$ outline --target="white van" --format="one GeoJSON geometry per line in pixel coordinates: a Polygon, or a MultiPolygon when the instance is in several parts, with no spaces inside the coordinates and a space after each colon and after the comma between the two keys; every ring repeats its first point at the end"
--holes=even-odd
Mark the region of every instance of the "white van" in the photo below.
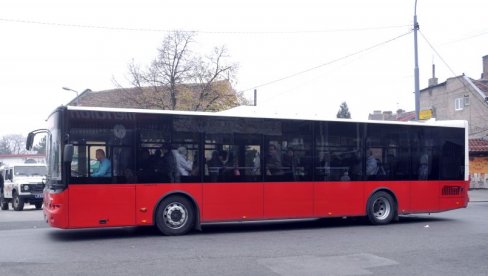
{"type": "Polygon", "coordinates": [[[0,206],[1,210],[8,210],[9,206],[9,202],[11,202],[12,206],[15,211],[22,211],[24,207],[25,203],[35,205],[36,209],[41,209],[43,201],[43,193],[47,171],[45,164],[20,164],[18,165],[5,166],[0,171],[0,206]]]}

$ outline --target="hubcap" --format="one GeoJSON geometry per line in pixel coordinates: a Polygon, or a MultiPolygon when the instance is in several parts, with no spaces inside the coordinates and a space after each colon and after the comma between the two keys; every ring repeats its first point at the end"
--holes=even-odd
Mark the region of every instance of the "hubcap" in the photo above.
{"type": "Polygon", "coordinates": [[[383,197],[379,197],[381,198],[376,199],[373,205],[373,209],[374,217],[379,220],[383,220],[387,218],[389,215],[391,211],[391,205],[389,201],[385,198],[383,197]]]}
{"type": "Polygon", "coordinates": [[[186,207],[180,203],[176,202],[174,202],[167,205],[164,210],[163,216],[165,225],[173,229],[178,229],[184,226],[186,223],[188,219],[188,213],[186,207]]]}

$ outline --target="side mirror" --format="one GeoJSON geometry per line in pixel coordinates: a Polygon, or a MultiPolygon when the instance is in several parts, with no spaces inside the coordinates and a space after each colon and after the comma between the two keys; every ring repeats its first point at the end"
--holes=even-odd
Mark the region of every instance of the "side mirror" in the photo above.
{"type": "Polygon", "coordinates": [[[32,132],[30,132],[27,137],[26,145],[26,149],[29,150],[31,150],[33,146],[33,142],[35,134],[32,132]]]}
{"type": "Polygon", "coordinates": [[[63,160],[64,162],[68,162],[71,163],[73,158],[74,148],[73,144],[66,144],[64,147],[63,160]]]}
{"type": "Polygon", "coordinates": [[[26,148],[27,150],[31,150],[32,149],[35,135],[41,133],[48,133],[48,130],[46,129],[38,129],[33,131],[32,131],[28,134],[26,142],[26,148]]]}

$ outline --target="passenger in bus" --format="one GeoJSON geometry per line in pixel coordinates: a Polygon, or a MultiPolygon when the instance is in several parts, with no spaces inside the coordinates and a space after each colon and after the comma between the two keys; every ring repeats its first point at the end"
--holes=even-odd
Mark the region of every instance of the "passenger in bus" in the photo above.
{"type": "Polygon", "coordinates": [[[188,160],[187,153],[188,153],[186,148],[182,146],[177,149],[178,150],[173,150],[173,154],[174,154],[176,160],[176,164],[180,175],[183,176],[188,176],[191,174],[192,168],[192,161],[188,160]]]}
{"type": "Polygon", "coordinates": [[[266,165],[267,173],[269,175],[281,175],[283,174],[282,169],[282,165],[280,157],[276,145],[272,144],[270,144],[268,148],[268,153],[266,165]]]}
{"type": "Polygon", "coordinates": [[[369,179],[375,178],[376,175],[378,170],[378,162],[376,158],[374,156],[372,151],[370,149],[368,152],[368,156],[366,162],[366,174],[369,179]]]}
{"type": "MultiPolygon", "coordinates": [[[[200,174],[200,169],[198,152],[195,152],[194,156],[193,157],[192,167],[191,174],[193,176],[199,176],[200,174]]],[[[208,173],[204,174],[207,175],[207,174],[208,173]]]]}
{"type": "Polygon", "coordinates": [[[344,170],[343,174],[340,179],[342,181],[351,181],[351,178],[350,178],[348,170],[344,170]]]}
{"type": "Polygon", "coordinates": [[[171,144],[164,144],[162,148],[163,155],[160,162],[158,166],[158,173],[160,176],[162,182],[170,182],[168,183],[180,182],[180,175],[177,166],[175,157],[171,149],[171,144]]]}
{"type": "Polygon", "coordinates": [[[222,158],[223,158],[222,153],[220,153],[216,150],[212,152],[212,154],[211,159],[207,162],[209,175],[212,182],[213,181],[217,181],[219,177],[221,171],[224,165],[222,158]]]}
{"type": "Polygon", "coordinates": [[[395,179],[397,172],[397,161],[394,154],[390,153],[388,153],[386,158],[386,162],[384,165],[385,173],[388,177],[390,179],[395,179]]]}
{"type": "Polygon", "coordinates": [[[96,158],[99,162],[100,164],[98,168],[99,169],[90,175],[93,177],[111,177],[112,173],[111,172],[111,164],[110,160],[106,158],[105,152],[101,149],[97,149],[96,152],[96,158]]]}
{"type": "Polygon", "coordinates": [[[149,149],[144,148],[143,150],[142,148],[140,155],[140,159],[137,174],[138,180],[144,183],[154,182],[153,181],[155,180],[156,176],[156,172],[154,166],[151,162],[151,156],[149,150],[149,149]]]}
{"type": "Polygon", "coordinates": [[[289,180],[297,180],[298,176],[297,171],[299,165],[299,161],[297,157],[295,155],[294,151],[292,147],[288,147],[285,155],[283,158],[283,166],[286,171],[285,175],[289,176],[289,180]]]}
{"type": "Polygon", "coordinates": [[[424,180],[428,179],[429,171],[429,166],[428,168],[429,160],[429,156],[428,152],[424,149],[420,157],[419,163],[418,174],[418,179],[420,180],[424,180]]]}
{"type": "Polygon", "coordinates": [[[159,149],[158,149],[154,151],[154,154],[150,155],[148,160],[150,165],[149,165],[153,170],[157,169],[157,163],[158,165],[161,161],[162,157],[162,151],[159,149]]]}
{"type": "Polygon", "coordinates": [[[138,178],[137,177],[134,173],[130,168],[126,168],[123,170],[123,174],[126,183],[136,183],[138,178]]]}
{"type": "Polygon", "coordinates": [[[227,161],[224,165],[223,172],[224,176],[227,177],[240,176],[240,172],[239,168],[238,159],[233,156],[235,155],[231,152],[232,153],[229,153],[227,161]]]}
{"type": "Polygon", "coordinates": [[[259,151],[256,151],[251,154],[253,154],[252,161],[253,166],[252,171],[252,175],[260,175],[261,173],[261,160],[259,151]]]}
{"type": "Polygon", "coordinates": [[[328,180],[331,173],[330,154],[329,152],[319,151],[318,154],[317,166],[316,168],[317,172],[316,173],[320,180],[328,180]]]}

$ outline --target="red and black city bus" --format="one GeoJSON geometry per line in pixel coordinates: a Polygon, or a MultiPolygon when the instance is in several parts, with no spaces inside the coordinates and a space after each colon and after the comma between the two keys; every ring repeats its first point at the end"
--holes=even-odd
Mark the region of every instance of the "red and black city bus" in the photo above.
{"type": "MultiPolygon", "coordinates": [[[[204,223],[222,222],[366,216],[372,224],[387,224],[400,215],[415,213],[432,213],[466,207],[468,203],[468,178],[467,123],[463,121],[448,121],[431,123],[337,120],[322,120],[315,118],[256,116],[234,116],[217,113],[78,107],[69,106],[56,109],[47,120],[47,152],[48,174],[44,198],[44,215],[51,226],[63,229],[155,225],[163,233],[169,235],[182,235],[204,223]],[[95,176],[100,167],[96,155],[101,149],[110,163],[109,176],[95,176]]],[[[36,132],[32,132],[27,139],[29,147],[36,132]]]]}

